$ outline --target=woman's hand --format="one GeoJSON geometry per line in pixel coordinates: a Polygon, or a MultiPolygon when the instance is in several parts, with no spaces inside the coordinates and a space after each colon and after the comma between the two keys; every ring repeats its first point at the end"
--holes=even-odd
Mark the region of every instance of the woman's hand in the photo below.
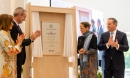
{"type": "Polygon", "coordinates": [[[22,43],[22,42],[25,38],[25,36],[23,32],[20,36],[19,33],[16,41],[16,43],[19,47],[22,43]]]}
{"type": "Polygon", "coordinates": [[[84,54],[86,50],[83,48],[78,51],[79,53],[80,54],[84,54]]]}
{"type": "Polygon", "coordinates": [[[79,54],[91,54],[91,53],[82,48],[81,50],[80,48],[79,52],[78,50],[79,54]]]}

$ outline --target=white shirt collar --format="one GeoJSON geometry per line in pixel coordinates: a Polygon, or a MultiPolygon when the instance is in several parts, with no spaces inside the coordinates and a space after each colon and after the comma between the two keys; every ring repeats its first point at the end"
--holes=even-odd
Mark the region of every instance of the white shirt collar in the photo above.
{"type": "Polygon", "coordinates": [[[14,19],[14,21],[18,27],[18,25],[19,25],[14,19]]]}
{"type": "MultiPolygon", "coordinates": [[[[115,30],[114,32],[113,30],[113,34],[116,34],[117,30],[115,30]]],[[[111,32],[110,31],[110,33],[111,33],[111,32]]]]}

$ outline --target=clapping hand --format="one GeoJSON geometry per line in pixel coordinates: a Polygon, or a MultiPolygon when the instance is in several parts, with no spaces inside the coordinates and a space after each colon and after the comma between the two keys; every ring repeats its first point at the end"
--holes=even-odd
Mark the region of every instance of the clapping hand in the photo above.
{"type": "Polygon", "coordinates": [[[17,45],[20,46],[25,38],[25,36],[23,32],[21,35],[18,34],[16,42],[17,45]]]}
{"type": "Polygon", "coordinates": [[[36,32],[32,34],[30,38],[34,41],[35,39],[41,35],[41,31],[37,30],[36,32]]]}
{"type": "Polygon", "coordinates": [[[111,35],[108,41],[108,46],[109,48],[111,44],[112,45],[114,43],[113,39],[113,35],[112,37],[111,35]]]}
{"type": "Polygon", "coordinates": [[[110,46],[116,47],[114,48],[118,48],[118,40],[116,38],[116,42],[112,42],[114,43],[110,46]]]}
{"type": "Polygon", "coordinates": [[[111,36],[108,41],[108,47],[112,46],[113,47],[117,48],[118,46],[118,42],[117,38],[115,43],[113,40],[113,36],[111,36]]]}

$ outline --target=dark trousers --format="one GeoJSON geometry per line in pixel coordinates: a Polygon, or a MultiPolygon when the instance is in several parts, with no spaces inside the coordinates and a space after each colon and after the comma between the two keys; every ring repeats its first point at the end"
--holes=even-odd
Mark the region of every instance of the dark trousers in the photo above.
{"type": "Polygon", "coordinates": [[[99,65],[101,68],[101,60],[99,60],[99,65]]]}
{"type": "Polygon", "coordinates": [[[80,64],[80,59],[78,57],[78,67],[80,64]]]}
{"type": "Polygon", "coordinates": [[[21,77],[22,65],[18,66],[17,67],[17,78],[21,78],[21,77]]]}
{"type": "Polygon", "coordinates": [[[111,60],[109,68],[106,70],[104,70],[104,78],[113,78],[111,77],[118,78],[124,78],[124,70],[115,70],[113,65],[113,61],[111,60]]]}

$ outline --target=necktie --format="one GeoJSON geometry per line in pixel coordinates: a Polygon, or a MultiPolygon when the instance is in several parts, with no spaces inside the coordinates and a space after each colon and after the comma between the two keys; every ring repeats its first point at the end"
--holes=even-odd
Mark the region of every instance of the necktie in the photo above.
{"type": "MultiPolygon", "coordinates": [[[[110,36],[113,36],[114,32],[110,32],[110,36]]],[[[112,49],[113,49],[112,45],[111,48],[112,49]]],[[[114,41],[113,38],[112,40],[114,41]]],[[[112,55],[111,58],[112,60],[112,55]]]]}
{"type": "MultiPolygon", "coordinates": [[[[113,36],[114,32],[112,32],[111,31],[110,36],[113,36]]],[[[111,45],[111,50],[113,48],[111,45]]],[[[113,38],[112,40],[114,41],[113,38]]]]}
{"type": "Polygon", "coordinates": [[[18,28],[20,31],[20,26],[18,24],[18,28]]]}
{"type": "Polygon", "coordinates": [[[114,32],[110,32],[111,36],[113,36],[114,32]]]}
{"type": "MultiPolygon", "coordinates": [[[[110,36],[113,36],[114,34],[114,32],[112,32],[111,31],[110,36]]],[[[113,37],[113,39],[114,39],[114,38],[113,37]]]]}
{"type": "Polygon", "coordinates": [[[19,34],[23,34],[22,33],[20,26],[18,24],[18,30],[19,34]]]}

